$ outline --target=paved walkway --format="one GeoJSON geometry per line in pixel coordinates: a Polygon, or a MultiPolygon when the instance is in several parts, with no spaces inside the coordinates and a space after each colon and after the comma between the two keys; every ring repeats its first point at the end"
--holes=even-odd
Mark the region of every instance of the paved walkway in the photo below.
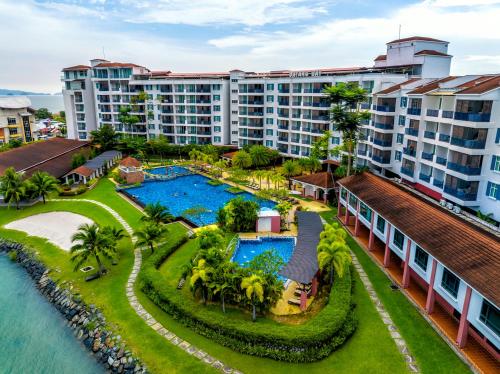
{"type": "MultiPolygon", "coordinates": [[[[207,354],[207,353],[172,333],[167,329],[150,314],[148,313],[138,300],[135,294],[134,285],[141,267],[142,261],[142,255],[141,251],[146,248],[143,247],[134,249],[134,261],[133,268],[126,285],[126,295],[130,304],[135,311],[146,323],[150,327],[172,344],[177,346],[191,355],[195,357],[204,363],[213,367],[225,373],[241,374],[242,373],[228,366],[218,359],[207,354]]],[[[124,228],[131,237],[134,243],[133,231],[129,224],[114,210],[108,206],[96,200],[84,199],[52,199],[49,201],[74,201],[91,203],[101,207],[110,213],[124,228]]]]}

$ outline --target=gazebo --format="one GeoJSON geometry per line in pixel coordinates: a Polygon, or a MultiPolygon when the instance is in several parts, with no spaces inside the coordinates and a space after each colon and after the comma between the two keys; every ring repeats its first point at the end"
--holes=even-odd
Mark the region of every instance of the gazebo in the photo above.
{"type": "Polygon", "coordinates": [[[316,200],[323,200],[326,204],[330,191],[335,190],[335,180],[332,172],[327,171],[291,178],[293,187],[296,191],[298,185],[302,188],[302,195],[305,197],[310,197],[316,200]]]}
{"type": "Polygon", "coordinates": [[[125,158],[121,161],[119,165],[119,169],[120,177],[126,180],[126,184],[140,183],[144,181],[144,175],[141,162],[134,158],[129,156],[125,158]]]}

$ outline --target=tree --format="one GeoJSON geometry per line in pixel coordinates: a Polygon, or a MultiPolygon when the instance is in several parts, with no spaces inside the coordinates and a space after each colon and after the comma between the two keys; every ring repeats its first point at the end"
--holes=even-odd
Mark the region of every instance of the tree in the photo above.
{"type": "Polygon", "coordinates": [[[102,276],[106,269],[104,267],[99,256],[103,256],[111,259],[116,249],[112,239],[106,234],[106,228],[101,228],[98,224],[94,223],[92,224],[84,224],[80,226],[77,232],[73,235],[71,239],[74,244],[71,248],[70,252],[72,253],[71,261],[76,262],[75,264],[74,271],[76,271],[86,262],[89,257],[94,257],[97,263],[99,275],[102,276]]]}
{"type": "Polygon", "coordinates": [[[52,119],[52,113],[46,108],[40,108],[35,111],[35,118],[38,119],[52,119]]]}
{"type": "Polygon", "coordinates": [[[236,152],[233,157],[232,160],[232,165],[237,168],[241,169],[245,169],[251,167],[252,165],[252,159],[250,155],[250,154],[243,150],[239,150],[241,151],[236,152]]]}
{"type": "Polygon", "coordinates": [[[208,295],[206,297],[206,291],[208,290],[208,286],[210,279],[211,274],[213,273],[213,269],[208,265],[205,259],[199,259],[197,265],[192,268],[192,274],[190,280],[190,284],[194,294],[198,290],[196,289],[201,289],[203,302],[206,302],[208,295]]]}
{"type": "Polygon", "coordinates": [[[282,258],[277,253],[276,249],[272,248],[273,249],[267,250],[256,256],[250,261],[246,267],[253,273],[260,273],[266,276],[270,275],[275,277],[281,269],[285,264],[282,258]]]}
{"type": "Polygon", "coordinates": [[[369,119],[370,115],[368,111],[361,111],[360,106],[361,102],[366,101],[367,95],[366,91],[356,83],[351,82],[349,83],[340,83],[336,85],[325,88],[324,94],[326,94],[329,101],[333,106],[331,110],[331,120],[335,131],[341,131],[343,138],[343,142],[346,146],[347,150],[347,176],[351,175],[353,153],[360,133],[360,127],[363,121],[369,119]]]}
{"type": "Polygon", "coordinates": [[[207,228],[203,228],[198,231],[197,234],[199,242],[200,249],[217,248],[222,248],[225,242],[223,234],[220,229],[208,227],[207,228]]]}
{"type": "Polygon", "coordinates": [[[250,148],[250,152],[249,152],[251,160],[251,164],[256,167],[260,167],[269,165],[270,161],[270,156],[269,149],[266,147],[262,145],[254,145],[250,148]]]}
{"type": "Polygon", "coordinates": [[[103,228],[103,233],[109,237],[116,243],[125,237],[126,237],[126,233],[123,229],[111,226],[107,226],[103,228]]]}
{"type": "Polygon", "coordinates": [[[286,201],[281,201],[280,203],[275,206],[275,208],[280,214],[281,219],[282,223],[286,225],[287,229],[289,226],[289,222],[288,218],[290,210],[292,209],[292,205],[290,202],[286,201]]]}
{"type": "Polygon", "coordinates": [[[147,204],[144,208],[144,213],[147,215],[141,217],[141,221],[150,221],[156,224],[172,222],[174,219],[173,215],[171,215],[168,208],[162,205],[158,202],[147,204]]]}
{"type": "Polygon", "coordinates": [[[282,164],[282,174],[288,179],[289,183],[289,189],[291,189],[291,177],[296,176],[301,174],[301,168],[297,160],[288,160],[282,164]]]}
{"type": "Polygon", "coordinates": [[[8,203],[9,207],[11,203],[16,203],[16,209],[19,209],[19,204],[22,199],[26,197],[28,185],[27,184],[19,173],[17,173],[13,167],[10,167],[5,170],[4,175],[0,179],[0,194],[2,194],[4,198],[4,201],[8,203]]]}
{"type": "Polygon", "coordinates": [[[329,131],[325,131],[321,137],[312,144],[311,153],[311,157],[315,158],[319,160],[326,159],[328,156],[328,148],[329,140],[331,137],[331,132],[329,131]]]}
{"type": "Polygon", "coordinates": [[[262,278],[255,274],[253,274],[248,277],[243,278],[241,285],[242,290],[245,290],[245,294],[252,306],[252,321],[256,322],[256,302],[257,300],[262,303],[264,300],[264,284],[262,278]]]}
{"type": "Polygon", "coordinates": [[[285,185],[286,179],[284,176],[278,173],[273,173],[270,178],[271,180],[274,184],[275,189],[280,190],[280,188],[281,184],[285,185]]]}
{"type": "Polygon", "coordinates": [[[84,165],[86,161],[86,156],[80,153],[77,153],[73,155],[71,161],[71,167],[74,169],[78,168],[80,166],[84,165]]]}
{"type": "Polygon", "coordinates": [[[267,172],[268,171],[259,169],[260,170],[256,170],[253,174],[253,176],[259,180],[259,187],[261,190],[262,186],[262,180],[266,175],[267,172]]]}
{"type": "Polygon", "coordinates": [[[46,198],[49,194],[57,189],[58,182],[54,177],[45,172],[38,171],[33,174],[29,180],[29,182],[31,185],[31,189],[34,197],[42,197],[44,205],[46,202],[46,198]]]}
{"type": "Polygon", "coordinates": [[[159,243],[166,235],[167,231],[166,227],[160,225],[153,222],[146,223],[142,228],[135,231],[133,235],[136,237],[136,247],[148,246],[151,250],[153,254],[155,245],[159,243]]]}
{"type": "Polygon", "coordinates": [[[316,158],[312,156],[310,156],[310,157],[298,159],[299,165],[301,166],[302,170],[307,171],[311,173],[317,172],[317,171],[321,170],[321,163],[318,158],[316,158]]]}
{"type": "Polygon", "coordinates": [[[105,151],[108,150],[113,149],[116,144],[118,137],[114,129],[111,125],[103,125],[97,130],[91,131],[91,141],[94,145],[97,144],[100,146],[101,151],[105,151]]]}
{"type": "Polygon", "coordinates": [[[254,231],[258,214],[259,205],[255,201],[245,200],[241,197],[238,197],[231,200],[222,208],[217,212],[217,221],[219,225],[229,231],[236,232],[245,232],[254,231]]]}
{"type": "Polygon", "coordinates": [[[236,263],[227,261],[217,268],[213,276],[213,280],[209,286],[213,291],[214,296],[220,293],[222,311],[225,313],[225,295],[229,292],[234,292],[234,282],[236,266],[236,263]]]}
{"type": "Polygon", "coordinates": [[[318,264],[320,269],[323,270],[328,269],[330,276],[330,284],[334,283],[333,282],[334,269],[340,277],[342,277],[347,264],[351,263],[351,257],[349,253],[349,247],[342,241],[335,241],[329,245],[325,243],[318,245],[318,264]]]}
{"type": "Polygon", "coordinates": [[[214,174],[216,177],[221,178],[223,175],[224,170],[226,170],[228,166],[228,164],[226,160],[221,160],[223,159],[216,161],[213,166],[214,174]]]}

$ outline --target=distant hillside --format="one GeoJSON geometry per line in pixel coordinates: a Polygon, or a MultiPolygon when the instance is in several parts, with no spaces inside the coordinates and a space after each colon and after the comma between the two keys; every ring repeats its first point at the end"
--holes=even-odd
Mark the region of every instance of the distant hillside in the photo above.
{"type": "Polygon", "coordinates": [[[16,90],[6,89],[0,88],[0,96],[10,95],[13,96],[17,96],[36,95],[50,95],[46,93],[40,93],[25,91],[20,90],[16,90]]]}

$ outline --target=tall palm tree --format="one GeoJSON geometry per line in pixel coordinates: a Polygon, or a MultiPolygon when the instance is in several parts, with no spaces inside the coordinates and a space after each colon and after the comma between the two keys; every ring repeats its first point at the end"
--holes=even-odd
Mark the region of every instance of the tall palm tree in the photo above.
{"type": "Polygon", "coordinates": [[[163,206],[158,202],[154,202],[156,203],[147,204],[144,209],[144,213],[146,213],[146,216],[141,217],[141,221],[151,221],[157,224],[171,222],[174,218],[170,213],[167,207],[163,206]]]}
{"type": "Polygon", "coordinates": [[[119,228],[112,226],[106,226],[103,230],[104,233],[110,237],[113,241],[117,242],[127,236],[124,230],[124,229],[119,228]]]}
{"type": "Polygon", "coordinates": [[[239,150],[241,151],[236,152],[233,157],[232,160],[232,165],[237,168],[241,169],[245,169],[250,167],[251,165],[252,167],[252,159],[250,155],[250,154],[243,150],[239,150]]]}
{"type": "Polygon", "coordinates": [[[253,174],[253,176],[259,180],[259,188],[262,188],[262,180],[266,175],[267,171],[266,170],[258,169],[260,170],[256,170],[253,174]]]}
{"type": "Polygon", "coordinates": [[[10,167],[5,170],[4,175],[0,179],[0,192],[4,197],[4,201],[8,203],[9,207],[13,201],[16,205],[16,209],[19,209],[19,203],[22,199],[26,197],[28,184],[27,184],[19,173],[17,173],[13,167],[10,167]]]}
{"type": "Polygon", "coordinates": [[[291,189],[291,177],[299,175],[301,172],[301,168],[297,160],[288,160],[283,163],[282,168],[282,174],[288,179],[289,183],[289,189],[291,189]]]}
{"type": "Polygon", "coordinates": [[[284,184],[286,182],[286,178],[282,175],[277,173],[274,173],[271,177],[272,182],[274,183],[275,189],[279,190],[282,183],[284,184]]]}
{"type": "Polygon", "coordinates": [[[242,290],[245,290],[246,297],[249,299],[252,305],[252,321],[256,322],[256,300],[262,303],[264,300],[264,283],[261,277],[255,274],[253,274],[248,277],[243,278],[240,286],[242,290]]]}
{"type": "Polygon", "coordinates": [[[270,156],[269,149],[266,147],[262,145],[253,145],[250,149],[249,153],[251,158],[252,164],[253,165],[257,167],[260,167],[269,165],[270,161],[270,156]]]}
{"type": "Polygon", "coordinates": [[[339,276],[339,277],[343,277],[344,271],[346,267],[351,261],[351,257],[349,253],[349,247],[342,241],[335,241],[330,244],[322,244],[318,245],[318,265],[321,270],[328,269],[330,276],[330,286],[333,282],[333,276],[335,270],[339,276]]]}
{"type": "Polygon", "coordinates": [[[91,224],[84,224],[80,226],[77,232],[73,235],[71,239],[74,244],[70,250],[72,254],[71,260],[75,262],[74,272],[76,271],[86,262],[89,257],[94,257],[97,263],[99,275],[103,274],[105,270],[100,257],[101,256],[112,258],[115,248],[113,241],[109,236],[105,234],[107,228],[101,228],[96,222],[91,224]]]}
{"type": "Polygon", "coordinates": [[[201,289],[203,302],[206,302],[206,296],[205,294],[208,289],[208,285],[210,281],[211,275],[213,273],[213,269],[207,263],[205,259],[199,259],[197,265],[192,268],[192,274],[190,280],[190,284],[192,288],[194,293],[195,293],[197,289],[201,289]]]}
{"type": "Polygon", "coordinates": [[[221,305],[223,313],[225,313],[225,298],[226,294],[233,291],[233,281],[236,264],[233,262],[226,262],[218,267],[214,278],[215,278],[211,285],[215,296],[219,292],[221,299],[221,305]]]}
{"type": "Polygon", "coordinates": [[[32,192],[34,197],[39,197],[41,196],[43,200],[43,204],[47,203],[46,202],[46,196],[57,189],[58,182],[54,177],[45,172],[38,171],[33,174],[29,180],[31,187],[32,192]]]}
{"type": "Polygon", "coordinates": [[[152,222],[147,224],[141,228],[135,231],[133,235],[136,237],[136,247],[149,246],[153,254],[155,245],[159,243],[165,236],[167,232],[167,228],[158,224],[152,222]]]}

